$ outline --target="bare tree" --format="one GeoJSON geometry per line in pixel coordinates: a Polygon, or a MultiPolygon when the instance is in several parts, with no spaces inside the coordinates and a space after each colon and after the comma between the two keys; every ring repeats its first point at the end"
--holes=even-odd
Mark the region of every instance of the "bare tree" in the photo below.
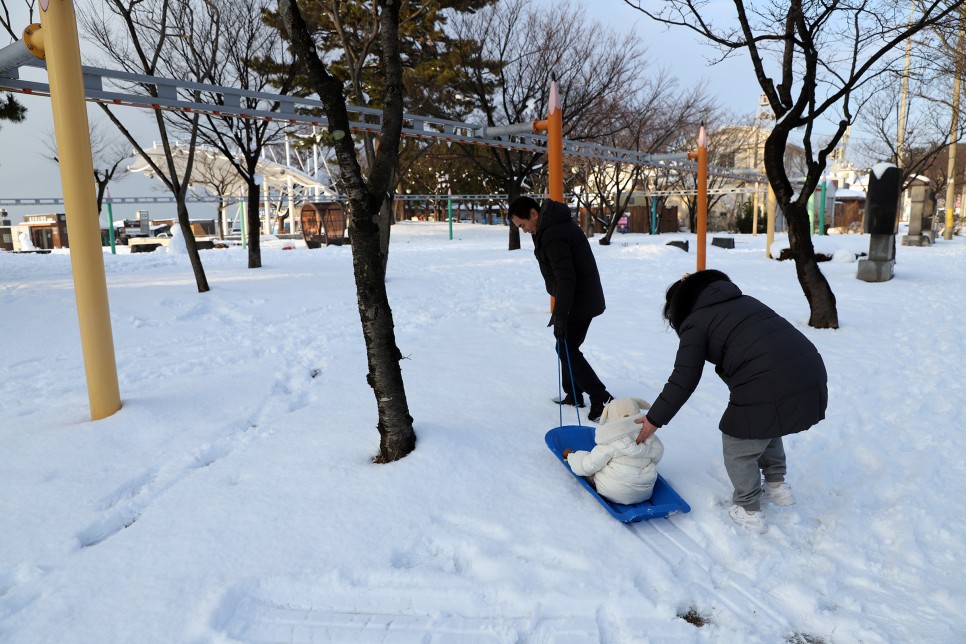
{"type": "MultiPolygon", "coordinates": [[[[706,123],[708,156],[709,166],[717,166],[723,168],[752,168],[755,164],[756,126],[731,126],[723,124],[736,122],[734,115],[716,114],[706,123]]],[[[694,233],[697,228],[697,177],[694,172],[676,174],[671,183],[682,190],[682,200],[688,212],[689,228],[694,233]]],[[[732,176],[711,172],[708,177],[708,187],[709,191],[707,206],[709,214],[717,206],[726,201],[726,195],[721,191],[738,183],[732,176]]],[[[691,130],[683,148],[690,150],[697,149],[697,132],[691,130]]]]}
{"type": "MultiPolygon", "coordinates": [[[[0,25],[10,36],[13,41],[21,39],[20,30],[13,23],[10,13],[10,2],[7,0],[0,0],[0,25]]],[[[28,24],[33,22],[34,9],[36,4],[36,0],[17,0],[16,4],[22,5],[27,10],[27,22],[24,27],[28,24]]]]}
{"type": "MultiPolygon", "coordinates": [[[[631,34],[616,36],[600,23],[588,21],[584,10],[570,2],[557,3],[551,13],[524,0],[505,0],[454,21],[454,34],[459,45],[456,60],[458,81],[470,88],[468,96],[488,127],[529,122],[546,118],[551,79],[555,74],[559,84],[565,138],[580,140],[612,133],[613,121],[604,108],[606,97],[618,94],[626,97],[636,95],[645,65],[642,42],[631,34]]],[[[546,154],[493,147],[484,155],[472,155],[482,170],[502,183],[511,200],[522,193],[524,183],[543,162],[546,154]]],[[[510,225],[509,250],[520,249],[519,230],[510,225]]]]}
{"type": "MultiPolygon", "coordinates": [[[[91,121],[89,127],[97,202],[97,212],[101,212],[104,197],[109,184],[113,181],[123,180],[127,175],[127,169],[120,165],[132,156],[128,147],[121,141],[114,137],[110,137],[101,123],[91,121]]],[[[53,132],[51,132],[44,144],[47,151],[47,158],[54,162],[59,164],[58,152],[53,132]]]]}
{"type": "MultiPolygon", "coordinates": [[[[693,148],[683,146],[696,135],[701,125],[717,117],[718,109],[703,87],[695,87],[679,91],[677,82],[665,69],[647,79],[636,97],[612,97],[617,104],[611,108],[611,113],[619,115],[624,126],[619,134],[608,137],[601,137],[597,141],[610,146],[654,154],[686,151],[693,148]]],[[[612,214],[601,245],[609,243],[630,198],[630,191],[643,176],[645,169],[639,166],[632,170],[628,168],[623,173],[633,175],[634,183],[626,186],[614,185],[615,198],[626,192],[622,205],[618,197],[611,208],[612,214]]],[[[613,174],[615,182],[618,175],[613,174]]]]}
{"type": "Polygon", "coordinates": [[[218,197],[216,228],[218,237],[224,239],[226,232],[226,213],[228,202],[242,194],[245,189],[245,182],[234,165],[227,161],[223,162],[224,156],[220,150],[210,146],[197,146],[195,152],[196,161],[193,165],[191,181],[189,185],[190,195],[200,197],[209,195],[218,197]]]}
{"type": "MultiPolygon", "coordinates": [[[[451,16],[464,12],[471,12],[496,0],[410,0],[401,3],[398,33],[400,53],[404,68],[404,101],[414,113],[441,116],[457,102],[455,97],[460,91],[459,82],[451,70],[451,38],[444,28],[451,16]]],[[[345,81],[347,95],[354,106],[379,108],[383,90],[383,73],[378,62],[382,57],[381,23],[375,0],[317,0],[303,3],[302,15],[324,58],[331,73],[345,81]]],[[[380,215],[380,241],[384,263],[388,262],[393,196],[401,175],[395,167],[380,215]]],[[[373,165],[378,138],[367,132],[360,135],[363,154],[359,160],[365,170],[373,165]]],[[[423,148],[414,142],[402,141],[406,158],[418,157],[423,148]]],[[[295,82],[301,87],[305,86],[303,73],[295,82]]]]}
{"type": "MultiPolygon", "coordinates": [[[[95,3],[79,16],[80,23],[106,56],[123,70],[138,74],[207,82],[215,65],[221,31],[217,13],[208,2],[198,3],[189,0],[106,0],[102,3],[95,3]]],[[[209,288],[192,229],[186,201],[191,179],[200,113],[192,113],[189,140],[182,166],[177,162],[170,129],[172,117],[159,108],[153,111],[165,157],[163,165],[156,162],[140,145],[134,135],[109,106],[99,102],[100,107],[175,197],[179,223],[199,292],[207,292],[209,288]]],[[[144,82],[135,85],[132,89],[153,97],[158,97],[158,88],[154,83],[144,82]]],[[[189,99],[197,102],[200,93],[192,90],[189,99]]]]}
{"type": "Polygon", "coordinates": [[[951,90],[957,61],[962,59],[963,53],[956,48],[956,37],[938,26],[907,42],[905,67],[885,75],[867,91],[869,98],[861,116],[862,127],[873,136],[859,142],[858,151],[870,164],[883,159],[894,160],[903,170],[903,188],[908,187],[919,175],[932,174],[937,158],[946,154],[947,146],[964,138],[966,120],[960,111],[956,124],[951,124],[952,100],[951,90]]]}
{"type": "MultiPolygon", "coordinates": [[[[205,0],[219,24],[231,25],[231,35],[208,45],[215,49],[218,63],[208,70],[209,83],[223,87],[232,87],[254,92],[271,92],[285,96],[290,90],[295,73],[294,60],[284,51],[278,31],[264,22],[261,17],[273,2],[269,0],[205,0]],[[272,81],[264,71],[267,60],[272,60],[272,81]]],[[[199,122],[192,114],[175,113],[177,128],[190,135],[197,122],[199,140],[218,149],[233,166],[246,185],[248,198],[246,211],[247,229],[248,269],[261,267],[260,243],[260,188],[257,167],[267,145],[280,139],[286,124],[264,119],[253,119],[222,113],[219,117],[206,112],[199,122]]],[[[268,101],[250,96],[241,96],[242,108],[277,112],[282,104],[279,100],[268,101]]],[[[205,101],[215,105],[238,104],[239,96],[226,93],[203,96],[205,101]]],[[[191,57],[186,62],[190,68],[191,57]]]]}
{"type": "Polygon", "coordinates": [[[395,340],[392,315],[385,283],[385,260],[380,245],[380,214],[398,157],[402,126],[403,102],[403,72],[398,35],[401,3],[390,0],[379,0],[371,6],[379,17],[380,62],[384,71],[382,121],[378,146],[366,176],[363,172],[350,124],[343,81],[332,74],[321,58],[301,13],[299,3],[294,0],[279,0],[279,8],[294,54],[306,71],[324,107],[347,195],[347,206],[352,226],[351,245],[359,311],[367,352],[369,371],[367,378],[376,399],[380,440],[379,462],[391,462],[404,457],[414,449],[416,437],[407,402],[400,364],[402,357],[395,340]]]}
{"type": "MultiPolygon", "coordinates": [[[[11,37],[15,41],[21,39],[20,30],[13,23],[10,13],[10,7],[11,3],[7,0],[0,0],[0,25],[11,37]]],[[[27,21],[24,26],[33,22],[34,11],[36,4],[36,0],[18,0],[14,3],[23,6],[27,13],[27,21]]]]}
{"type": "Polygon", "coordinates": [[[807,202],[818,184],[826,167],[826,158],[837,145],[861,106],[857,95],[864,84],[889,69],[898,69],[902,61],[902,44],[908,37],[954,18],[961,1],[938,0],[922,3],[921,10],[910,22],[903,4],[885,0],[815,3],[792,0],[788,3],[735,1],[733,15],[720,18],[722,12],[709,10],[708,3],[685,0],[667,0],[658,3],[624,0],[628,4],[660,23],[691,30],[721,50],[725,56],[741,52],[749,57],[755,75],[777,121],[765,142],[764,169],[788,224],[789,240],[799,282],[810,307],[809,325],[818,328],[838,328],[836,299],[818,264],[810,235],[807,202]],[[802,136],[807,170],[802,188],[797,191],[784,164],[786,146],[795,129],[804,128],[802,136]],[[815,126],[829,117],[838,122],[834,135],[818,144],[815,126]]]}

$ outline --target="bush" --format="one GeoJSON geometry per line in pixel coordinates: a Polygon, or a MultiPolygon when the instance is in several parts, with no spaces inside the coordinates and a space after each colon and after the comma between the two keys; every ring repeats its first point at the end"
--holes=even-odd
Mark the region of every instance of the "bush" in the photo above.
{"type": "MultiPolygon", "coordinates": [[[[752,202],[745,202],[742,206],[736,218],[736,224],[737,232],[743,234],[748,234],[752,233],[752,202]]],[[[763,213],[759,213],[758,218],[758,230],[762,231],[766,230],[767,222],[763,213]]]]}

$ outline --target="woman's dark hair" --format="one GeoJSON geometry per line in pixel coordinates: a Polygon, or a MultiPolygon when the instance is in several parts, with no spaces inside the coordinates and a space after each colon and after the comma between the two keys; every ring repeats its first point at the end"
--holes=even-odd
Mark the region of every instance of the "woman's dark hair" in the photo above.
{"type": "Polygon", "coordinates": [[[711,283],[719,281],[731,282],[730,278],[722,272],[714,269],[709,269],[686,275],[669,286],[666,293],[666,301],[663,312],[664,317],[674,331],[680,335],[680,326],[691,312],[701,292],[711,283]]]}

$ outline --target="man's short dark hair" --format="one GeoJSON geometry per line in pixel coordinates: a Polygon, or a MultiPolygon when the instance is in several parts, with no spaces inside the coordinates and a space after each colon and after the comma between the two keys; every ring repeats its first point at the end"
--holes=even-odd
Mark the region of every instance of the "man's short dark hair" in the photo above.
{"type": "Polygon", "coordinates": [[[523,219],[530,219],[531,215],[531,209],[536,210],[539,212],[540,208],[536,201],[532,198],[527,196],[521,196],[516,199],[510,204],[508,212],[510,217],[514,216],[523,219]]]}

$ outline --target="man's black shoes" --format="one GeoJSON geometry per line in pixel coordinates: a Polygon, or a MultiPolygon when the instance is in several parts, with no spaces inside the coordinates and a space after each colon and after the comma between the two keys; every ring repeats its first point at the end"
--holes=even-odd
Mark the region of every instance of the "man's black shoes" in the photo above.
{"type": "Polygon", "coordinates": [[[591,403],[590,410],[588,414],[588,421],[598,423],[604,408],[613,398],[609,393],[605,391],[602,398],[597,400],[591,399],[591,403]]]}
{"type": "MultiPolygon", "coordinates": [[[[556,398],[552,400],[556,404],[562,404],[571,406],[575,406],[575,398],[573,394],[569,393],[562,399],[556,398]]],[[[580,395],[577,399],[576,406],[580,408],[586,407],[585,406],[583,395],[580,395]]]]}

